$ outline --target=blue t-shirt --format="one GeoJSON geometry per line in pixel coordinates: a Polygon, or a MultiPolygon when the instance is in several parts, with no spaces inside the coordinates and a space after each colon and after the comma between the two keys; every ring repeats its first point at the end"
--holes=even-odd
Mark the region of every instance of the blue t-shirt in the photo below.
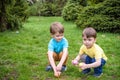
{"type": "Polygon", "coordinates": [[[62,40],[58,42],[53,38],[51,39],[48,45],[48,50],[51,51],[56,52],[58,54],[62,51],[63,51],[64,48],[68,48],[68,42],[66,38],[65,37],[61,39],[62,40]]]}

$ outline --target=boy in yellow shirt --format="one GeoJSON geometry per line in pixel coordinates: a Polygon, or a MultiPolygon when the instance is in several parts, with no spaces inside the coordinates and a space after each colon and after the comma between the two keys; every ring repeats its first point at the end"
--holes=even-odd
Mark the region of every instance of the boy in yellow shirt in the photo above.
{"type": "Polygon", "coordinates": [[[80,60],[82,55],[84,54],[88,55],[85,57],[85,63],[81,63],[83,64],[79,66],[82,70],[83,75],[84,74],[88,74],[91,70],[90,68],[94,68],[94,76],[96,77],[100,77],[102,73],[102,68],[105,64],[107,60],[107,58],[105,54],[104,53],[104,52],[100,46],[95,43],[96,42],[96,38],[97,34],[94,28],[90,27],[88,27],[84,29],[82,34],[83,44],[80,49],[79,53],[73,61],[72,59],[72,64],[74,65],[78,65],[79,61],[80,60]]]}

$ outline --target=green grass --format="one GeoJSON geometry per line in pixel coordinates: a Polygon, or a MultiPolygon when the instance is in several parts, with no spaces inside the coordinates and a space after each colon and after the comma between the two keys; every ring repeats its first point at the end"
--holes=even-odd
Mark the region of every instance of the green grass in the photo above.
{"type": "Polygon", "coordinates": [[[78,69],[71,64],[71,60],[74,58],[75,58],[79,51],[79,49],[82,43],[82,40],[81,35],[82,31],[81,29],[77,29],[74,23],[72,22],[66,22],[60,17],[30,17],[26,23],[25,22],[24,27],[17,33],[15,30],[14,32],[8,31],[1,33],[0,34],[0,80],[111,80],[109,79],[116,80],[120,80],[120,75],[119,71],[120,67],[120,36],[119,34],[103,33],[98,32],[97,42],[104,50],[108,58],[107,64],[104,66],[103,71],[104,74],[99,79],[94,77],[91,74],[90,76],[82,75],[78,70],[78,69]],[[47,53],[47,49],[48,43],[50,39],[49,28],[50,24],[55,21],[59,21],[64,25],[65,29],[65,37],[68,39],[69,43],[69,57],[67,67],[68,67],[67,71],[62,73],[61,77],[59,79],[54,77],[52,71],[48,72],[45,71],[45,68],[48,62],[46,54],[47,53]]]}

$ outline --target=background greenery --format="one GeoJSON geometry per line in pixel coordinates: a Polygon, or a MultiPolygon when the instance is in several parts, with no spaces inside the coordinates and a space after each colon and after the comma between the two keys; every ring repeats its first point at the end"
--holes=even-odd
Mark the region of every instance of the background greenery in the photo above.
{"type": "Polygon", "coordinates": [[[21,28],[22,26],[22,22],[23,22],[28,18],[29,14],[28,7],[29,7],[27,1],[28,0],[0,0],[0,32],[2,32],[8,30],[17,30],[21,28]]]}
{"type": "Polygon", "coordinates": [[[116,33],[120,33],[120,9],[119,11],[120,7],[120,0],[113,0],[115,1],[111,0],[68,0],[68,1],[64,8],[63,7],[62,18],[63,16],[64,20],[69,21],[67,20],[74,21],[76,23],[77,27],[84,28],[87,26],[91,26],[95,28],[98,31],[107,32],[116,33]]]}
{"type": "Polygon", "coordinates": [[[120,33],[120,0],[1,0],[0,3],[0,31],[13,30],[17,30],[21,28],[22,27],[22,23],[26,21],[30,16],[62,16],[65,21],[71,21],[75,22],[76,26],[77,27],[84,28],[88,26],[94,27],[97,31],[103,32],[120,33]]]}
{"type": "Polygon", "coordinates": [[[62,17],[30,17],[23,26],[23,28],[18,31],[12,31],[14,32],[8,31],[6,31],[2,33],[0,33],[0,80],[112,80],[120,80],[120,76],[119,72],[120,66],[120,57],[119,53],[120,45],[120,36],[119,34],[115,34],[98,32],[97,43],[98,44],[102,47],[106,54],[108,58],[107,64],[103,67],[103,73],[102,77],[98,78],[96,78],[91,75],[88,76],[84,75],[81,74],[78,69],[71,64],[71,60],[75,58],[79,51],[79,49],[82,44],[82,39],[81,37],[82,29],[77,28],[75,24],[75,23],[69,21],[69,22],[64,21],[62,17]],[[47,58],[46,54],[47,50],[47,46],[50,39],[49,28],[50,24],[55,21],[58,21],[62,23],[64,25],[65,29],[65,37],[68,39],[69,43],[69,57],[67,67],[68,67],[67,71],[62,73],[61,77],[59,79],[54,77],[52,71],[48,72],[45,71],[45,68],[47,64],[47,58]]]}

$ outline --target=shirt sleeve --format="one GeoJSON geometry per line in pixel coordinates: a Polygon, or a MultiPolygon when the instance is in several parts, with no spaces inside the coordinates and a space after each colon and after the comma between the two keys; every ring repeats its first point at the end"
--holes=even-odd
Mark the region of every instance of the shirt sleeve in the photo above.
{"type": "Polygon", "coordinates": [[[99,49],[97,49],[95,55],[95,59],[99,59],[102,58],[103,51],[99,49]]]}
{"type": "Polygon", "coordinates": [[[64,41],[63,49],[64,48],[68,48],[68,42],[66,38],[64,41]]]}
{"type": "Polygon", "coordinates": [[[81,56],[84,52],[84,46],[83,44],[80,48],[79,53],[81,56]]]}
{"type": "Polygon", "coordinates": [[[48,45],[48,50],[50,51],[54,51],[54,48],[52,40],[51,39],[48,45]]]}

